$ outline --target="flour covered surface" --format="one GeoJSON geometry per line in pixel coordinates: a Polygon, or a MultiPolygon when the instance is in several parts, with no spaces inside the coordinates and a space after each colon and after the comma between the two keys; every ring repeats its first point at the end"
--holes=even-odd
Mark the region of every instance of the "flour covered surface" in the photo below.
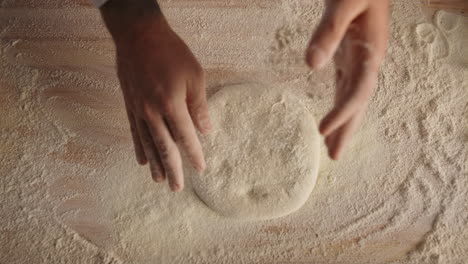
{"type": "Polygon", "coordinates": [[[193,188],[199,198],[214,211],[224,216],[245,220],[253,220],[277,218],[296,211],[304,204],[314,187],[318,172],[319,154],[319,135],[313,117],[299,99],[285,89],[254,84],[243,84],[226,87],[210,98],[209,109],[214,125],[213,132],[201,138],[207,162],[207,170],[202,174],[192,174],[193,188]]]}
{"type": "MultiPolygon", "coordinates": [[[[325,147],[321,149],[320,172],[311,195],[299,210],[287,216],[265,221],[240,221],[236,218],[224,217],[202,204],[190,185],[191,179],[200,175],[185,173],[186,187],[183,192],[172,193],[166,183],[154,184],[148,167],[136,164],[126,111],[115,70],[115,46],[96,9],[84,6],[86,1],[58,0],[2,0],[0,30],[0,101],[2,105],[0,150],[2,218],[0,263],[135,263],[143,264],[164,263],[339,263],[460,264],[468,260],[468,114],[468,17],[444,11],[426,14],[419,1],[394,0],[392,5],[389,47],[365,118],[338,163],[327,158],[325,147]]],[[[324,117],[333,105],[335,86],[335,69],[331,64],[319,71],[310,71],[304,61],[305,48],[324,11],[324,1],[283,0],[179,1],[160,1],[166,18],[193,52],[205,70],[207,94],[209,98],[227,84],[251,81],[272,82],[298,96],[317,120],[324,117]]]]}

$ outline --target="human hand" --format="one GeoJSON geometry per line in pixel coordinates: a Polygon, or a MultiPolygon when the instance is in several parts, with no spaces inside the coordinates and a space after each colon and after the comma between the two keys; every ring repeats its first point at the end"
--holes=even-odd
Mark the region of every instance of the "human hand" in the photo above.
{"type": "Polygon", "coordinates": [[[182,189],[184,184],[181,155],[179,149],[184,150],[195,169],[202,171],[206,167],[200,143],[196,134],[195,127],[202,133],[207,133],[211,128],[207,106],[203,71],[200,65],[185,43],[170,27],[160,12],[140,14],[137,20],[122,25],[122,14],[117,15],[114,9],[112,15],[102,13],[116,44],[118,75],[123,93],[133,138],[137,161],[143,165],[149,162],[152,177],[157,182],[163,182],[167,177],[171,190],[178,191],[182,189]],[[117,21],[115,26],[113,19],[117,21]]]}
{"type": "Polygon", "coordinates": [[[329,154],[332,159],[339,159],[346,145],[364,117],[365,111],[377,80],[379,68],[385,54],[388,38],[388,18],[389,0],[326,0],[326,10],[318,27],[312,37],[306,52],[306,62],[313,69],[321,69],[334,54],[336,73],[336,84],[335,107],[321,120],[320,131],[325,138],[329,154]]]}

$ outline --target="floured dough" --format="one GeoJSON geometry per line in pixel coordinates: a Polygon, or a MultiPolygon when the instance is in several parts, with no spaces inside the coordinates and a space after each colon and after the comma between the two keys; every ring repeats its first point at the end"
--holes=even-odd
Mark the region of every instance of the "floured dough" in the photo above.
{"type": "Polygon", "coordinates": [[[200,199],[215,212],[225,216],[247,220],[275,218],[286,215],[298,209],[305,203],[315,184],[318,171],[319,153],[319,136],[313,117],[297,97],[283,89],[266,87],[256,84],[245,84],[226,87],[209,99],[209,108],[214,128],[210,134],[201,138],[207,164],[207,170],[202,175],[192,174],[192,183],[194,190],[200,199]]]}

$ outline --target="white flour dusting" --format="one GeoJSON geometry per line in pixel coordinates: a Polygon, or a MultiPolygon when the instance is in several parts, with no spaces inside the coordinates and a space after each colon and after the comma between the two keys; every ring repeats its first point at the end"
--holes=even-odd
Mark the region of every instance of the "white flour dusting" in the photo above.
{"type": "MultiPolygon", "coordinates": [[[[443,12],[429,18],[416,1],[393,0],[391,42],[365,122],[340,162],[331,162],[323,151],[317,185],[306,203],[298,212],[279,219],[254,222],[240,222],[220,217],[208,209],[191,191],[190,186],[182,193],[172,194],[166,186],[153,184],[147,168],[136,165],[125,114],[114,69],[112,44],[103,27],[92,26],[100,20],[95,10],[67,1],[0,1],[0,102],[3,111],[0,117],[0,218],[0,263],[365,263],[465,263],[468,258],[468,95],[468,18],[443,12]],[[31,3],[44,9],[26,10],[31,3]]],[[[323,8],[321,1],[300,1],[233,0],[224,6],[210,1],[166,1],[162,3],[171,24],[190,45],[206,70],[210,94],[226,84],[265,79],[276,82],[307,99],[309,110],[317,117],[323,116],[331,106],[334,85],[331,65],[322,72],[309,72],[303,61],[304,49],[323,8]]]]}

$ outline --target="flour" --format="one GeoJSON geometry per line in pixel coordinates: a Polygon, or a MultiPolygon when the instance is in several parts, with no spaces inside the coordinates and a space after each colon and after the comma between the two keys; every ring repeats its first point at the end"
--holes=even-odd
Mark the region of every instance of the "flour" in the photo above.
{"type": "MultiPolygon", "coordinates": [[[[166,187],[152,183],[148,167],[139,167],[134,160],[130,134],[114,68],[112,43],[104,28],[95,25],[100,22],[97,11],[69,1],[2,1],[0,14],[0,101],[3,111],[0,117],[0,216],[0,263],[219,263],[466,263],[468,248],[468,169],[467,164],[468,90],[468,20],[443,11],[427,18],[417,1],[393,1],[390,46],[364,123],[339,162],[333,162],[321,151],[320,169],[315,187],[306,203],[293,214],[273,220],[241,222],[220,216],[206,207],[194,193],[190,183],[182,193],[171,194],[166,187]],[[26,6],[44,7],[30,10],[26,6]]],[[[306,1],[234,0],[225,5],[217,1],[163,1],[162,5],[171,24],[189,44],[205,68],[210,95],[225,85],[265,79],[284,87],[304,100],[307,108],[317,118],[322,118],[332,105],[334,89],[333,70],[329,65],[321,72],[310,72],[303,61],[304,49],[323,9],[323,1],[306,1]]]]}

